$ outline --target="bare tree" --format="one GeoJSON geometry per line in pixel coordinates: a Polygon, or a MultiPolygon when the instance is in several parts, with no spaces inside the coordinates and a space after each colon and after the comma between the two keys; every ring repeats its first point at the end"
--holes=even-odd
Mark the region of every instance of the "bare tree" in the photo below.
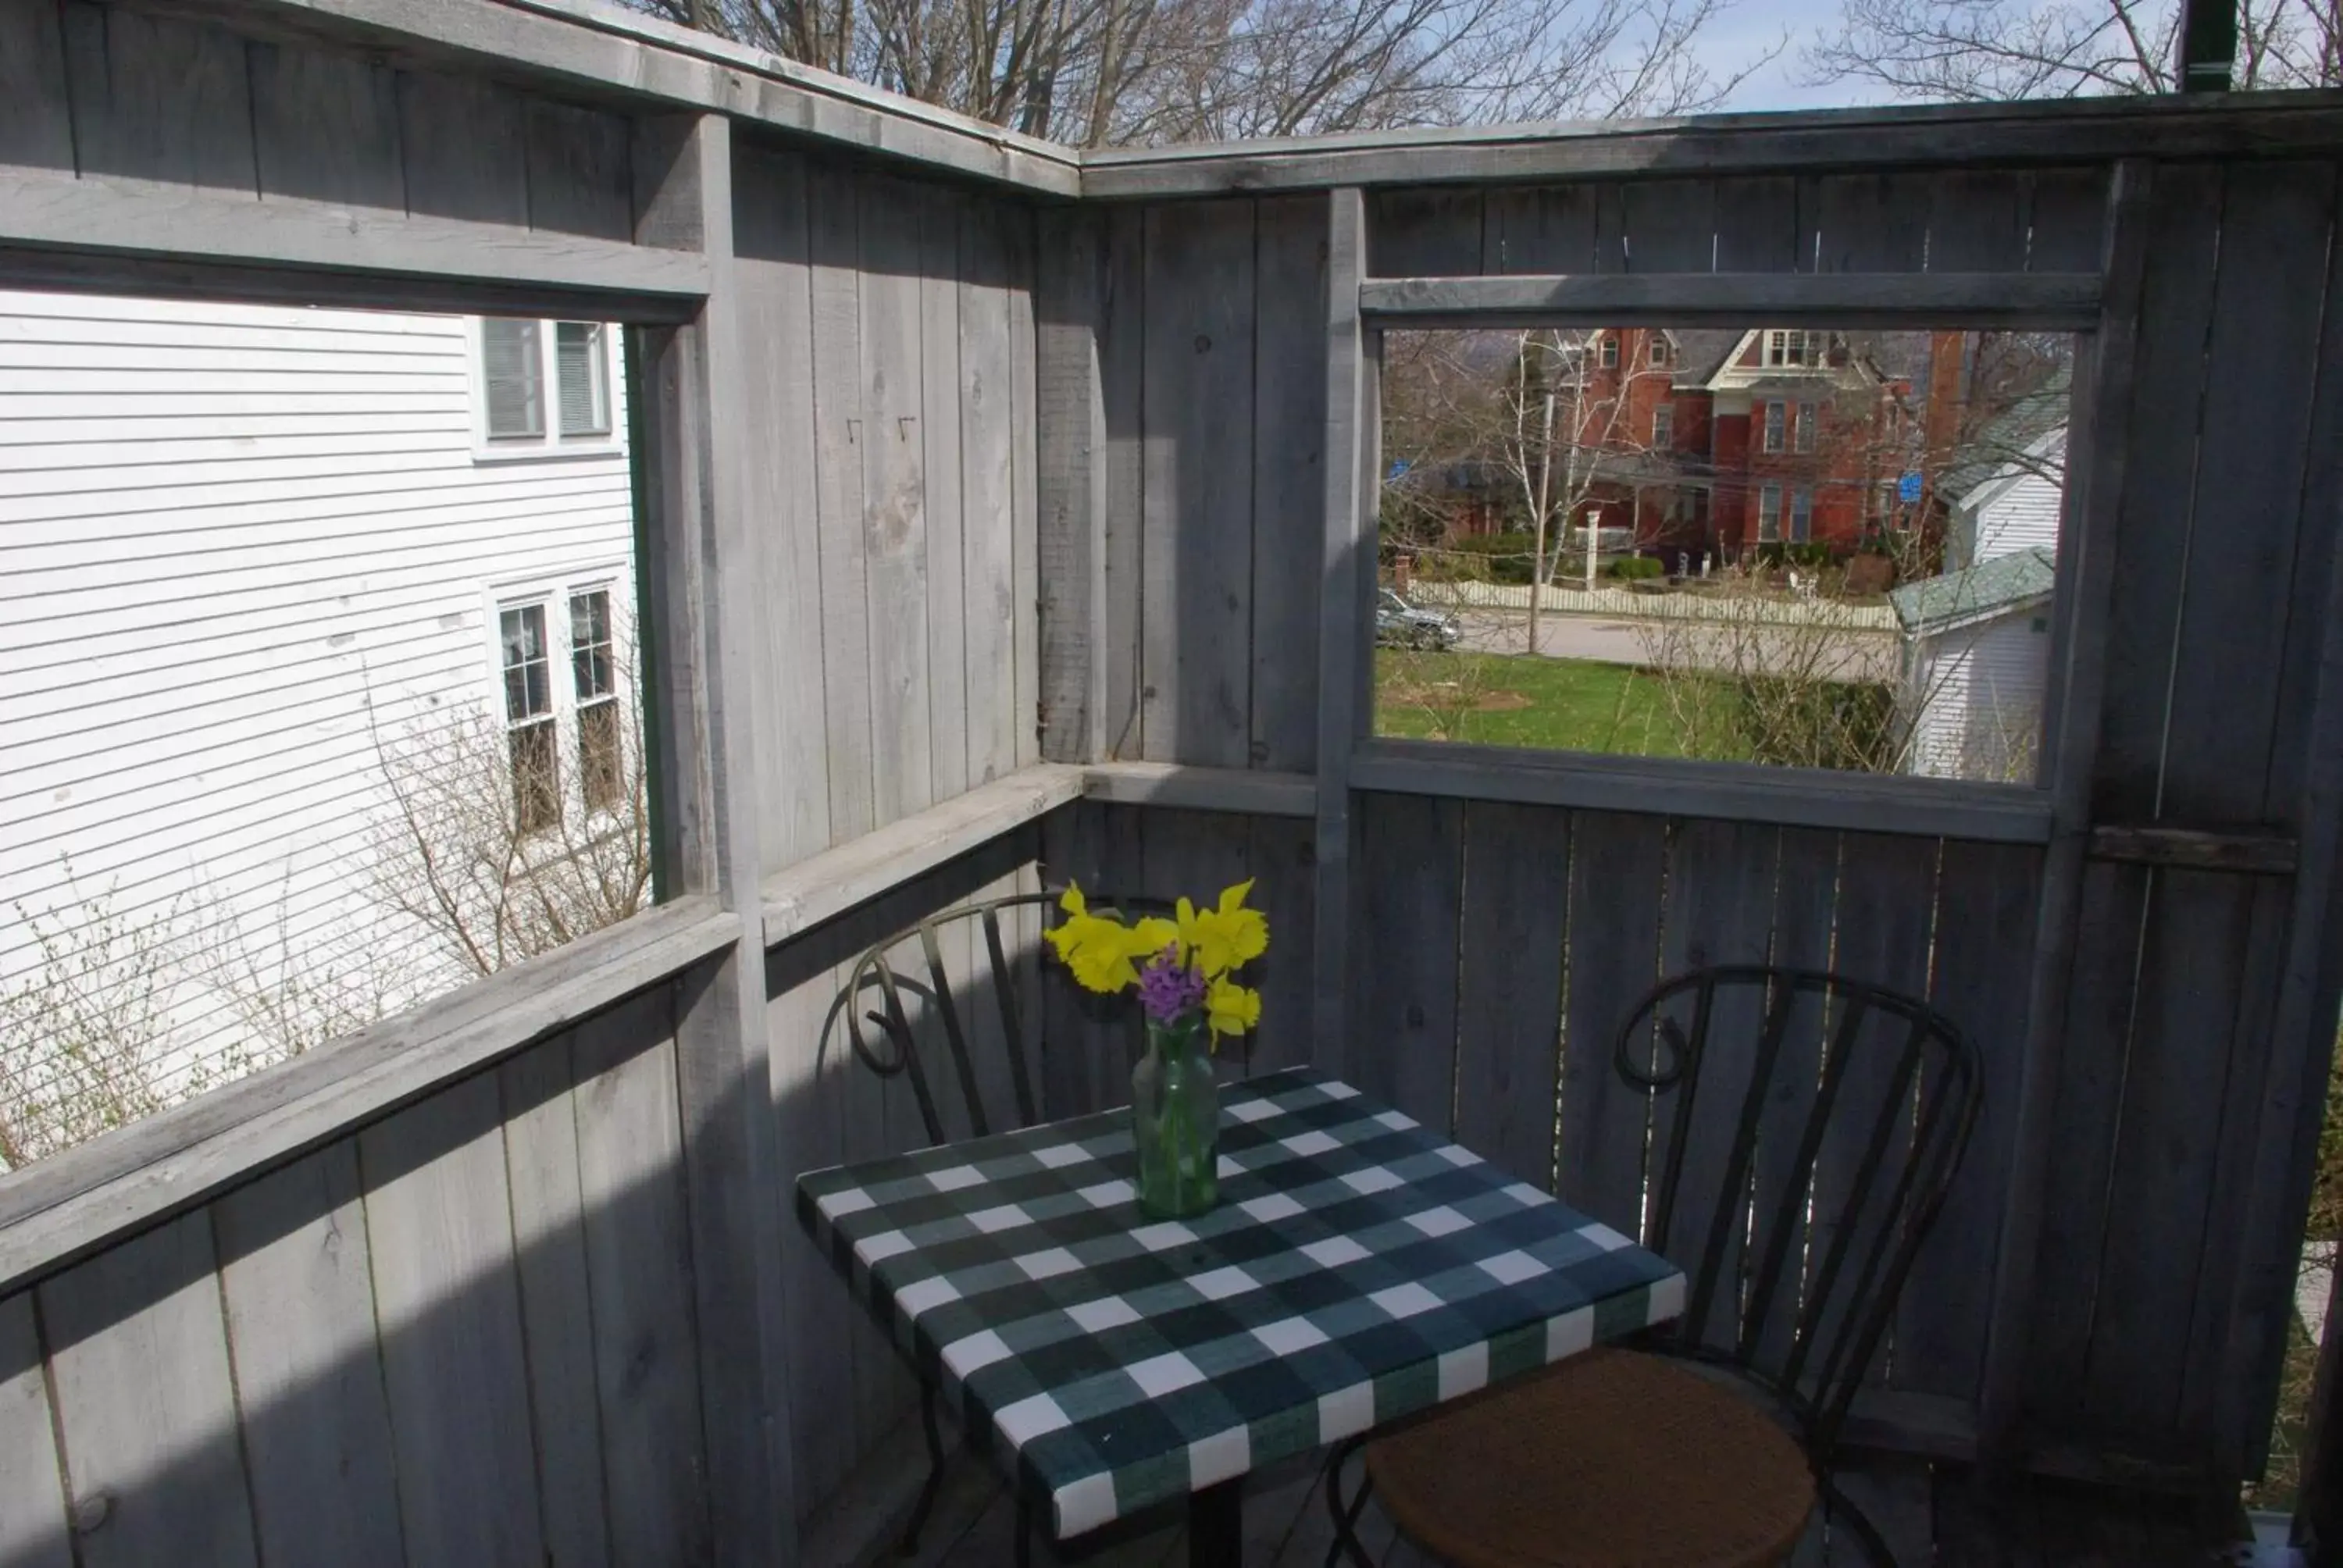
{"type": "MultiPolygon", "coordinates": [[[[2177,86],[2179,3],[2169,0],[1843,0],[1839,19],[1801,51],[1801,71],[1810,85],[1848,80],[1876,83],[1899,98],[1982,101],[2167,92],[2177,86]]],[[[2231,80],[2238,89],[2336,85],[2338,81],[2338,34],[2343,34],[2343,5],[2337,0],[2239,0],[2237,43],[2231,80]]]]}
{"type": "Polygon", "coordinates": [[[1718,102],[1745,73],[1712,74],[1691,45],[1729,0],[631,0],[647,10],[1000,125],[1081,146],[1135,145],[1491,121],[1684,111],[1718,102]]]}

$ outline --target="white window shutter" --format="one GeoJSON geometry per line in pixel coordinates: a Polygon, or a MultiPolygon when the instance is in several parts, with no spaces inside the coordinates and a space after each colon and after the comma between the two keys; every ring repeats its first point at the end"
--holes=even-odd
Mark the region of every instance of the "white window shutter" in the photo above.
{"type": "Polygon", "coordinates": [[[556,351],[561,435],[568,437],[608,435],[609,424],[602,346],[603,327],[598,324],[563,322],[556,327],[556,351]]]}

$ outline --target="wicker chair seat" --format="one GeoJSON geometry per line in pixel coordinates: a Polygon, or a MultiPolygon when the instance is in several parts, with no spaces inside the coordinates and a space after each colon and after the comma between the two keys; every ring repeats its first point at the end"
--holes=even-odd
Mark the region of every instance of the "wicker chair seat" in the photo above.
{"type": "Polygon", "coordinates": [[[1735,1393],[1658,1356],[1597,1349],[1373,1440],[1365,1448],[1365,1463],[1378,1497],[1407,1537],[1458,1568],[1758,1568],[1785,1561],[1800,1540],[1816,1495],[1803,1450],[1777,1423],[1735,1393]]]}

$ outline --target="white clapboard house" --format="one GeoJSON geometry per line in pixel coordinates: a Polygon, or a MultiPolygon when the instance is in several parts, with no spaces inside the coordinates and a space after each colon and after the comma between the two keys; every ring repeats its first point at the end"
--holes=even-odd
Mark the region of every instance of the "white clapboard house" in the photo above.
{"type": "Polygon", "coordinates": [[[2062,425],[2034,437],[2018,451],[1954,491],[1947,551],[1953,570],[1896,588],[1890,597],[1905,637],[1904,668],[1910,733],[1910,771],[1929,776],[2027,783],[2035,775],[2042,719],[2067,435],[2062,425]]]}
{"type": "MultiPolygon", "coordinates": [[[[203,1069],[239,1036],[232,989],[188,980],[187,953],[234,936],[246,962],[323,985],[317,965],[361,969],[391,989],[437,989],[448,980],[425,930],[386,915],[362,873],[386,805],[386,749],[435,716],[470,713],[550,782],[520,812],[586,809],[618,788],[633,596],[633,522],[617,333],[606,326],[0,292],[0,988],[113,987],[121,1010],[167,1013],[174,1072],[203,1069]]],[[[21,1070],[28,1047],[21,1005],[6,1048],[21,1070]]]]}

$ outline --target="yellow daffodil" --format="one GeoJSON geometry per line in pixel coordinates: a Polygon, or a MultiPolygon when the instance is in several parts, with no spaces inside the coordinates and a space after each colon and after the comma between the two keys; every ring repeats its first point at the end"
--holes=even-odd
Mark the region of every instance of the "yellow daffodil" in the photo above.
{"type": "Polygon", "coordinates": [[[1248,1032],[1259,1023],[1262,1003],[1258,990],[1239,985],[1224,978],[1213,980],[1207,992],[1205,1002],[1209,1024],[1215,1036],[1237,1036],[1248,1032]]]}
{"type": "Polygon", "coordinates": [[[1243,907],[1253,883],[1250,879],[1222,890],[1217,909],[1199,911],[1183,897],[1177,905],[1177,926],[1183,959],[1209,978],[1218,978],[1266,951],[1269,938],[1266,918],[1259,911],[1243,907]]]}
{"type": "Polygon", "coordinates": [[[1137,983],[1137,963],[1174,944],[1178,932],[1173,923],[1158,918],[1145,919],[1127,928],[1117,915],[1091,915],[1078,886],[1070,886],[1059,903],[1067,918],[1045,936],[1081,985],[1092,991],[1110,994],[1137,983]]]}

